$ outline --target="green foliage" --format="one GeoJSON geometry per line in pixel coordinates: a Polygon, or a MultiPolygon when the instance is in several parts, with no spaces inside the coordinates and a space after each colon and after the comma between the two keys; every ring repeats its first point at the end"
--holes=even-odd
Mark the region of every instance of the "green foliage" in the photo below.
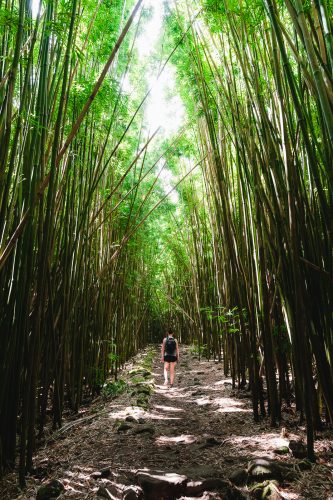
{"type": "Polygon", "coordinates": [[[102,368],[94,366],[91,368],[92,374],[92,383],[93,387],[101,387],[105,381],[105,372],[102,368]]]}
{"type": "Polygon", "coordinates": [[[16,7],[13,9],[9,9],[2,7],[0,9],[0,27],[5,28],[5,27],[10,28],[15,28],[16,30],[18,23],[18,11],[16,7]]]}
{"type": "Polygon", "coordinates": [[[156,352],[154,348],[150,348],[144,358],[144,359],[141,364],[144,369],[149,370],[152,368],[153,360],[154,360],[156,356],[156,352]]]}
{"type": "Polygon", "coordinates": [[[112,382],[108,382],[103,385],[102,391],[101,393],[104,398],[109,398],[123,393],[128,389],[128,385],[127,382],[122,379],[118,379],[117,381],[112,382]]]}
{"type": "Polygon", "coordinates": [[[189,346],[189,351],[192,355],[196,355],[202,357],[207,357],[208,352],[208,348],[206,344],[200,345],[196,343],[189,346]]]}

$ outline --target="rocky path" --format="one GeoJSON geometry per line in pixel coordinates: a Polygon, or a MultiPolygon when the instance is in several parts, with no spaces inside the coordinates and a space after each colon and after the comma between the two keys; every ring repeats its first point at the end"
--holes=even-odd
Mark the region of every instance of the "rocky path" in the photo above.
{"type": "MultiPolygon", "coordinates": [[[[5,477],[0,484],[0,499],[48,499],[52,490],[60,498],[87,499],[105,498],[116,499],[211,498],[333,499],[333,441],[325,434],[316,442],[318,463],[312,466],[300,458],[295,458],[288,447],[290,442],[304,438],[304,429],[296,427],[297,419],[292,413],[285,415],[285,427],[272,430],[265,421],[257,425],[253,422],[249,393],[232,390],[230,379],[224,378],[221,364],[199,360],[184,348],[181,363],[177,371],[175,387],[171,389],[163,386],[162,368],[157,351],[151,348],[127,366],[122,375],[126,383],[126,391],[115,398],[99,398],[72,421],[68,421],[56,436],[51,436],[35,457],[35,470],[28,479],[26,492],[20,492],[15,485],[16,479],[14,474],[5,477]]],[[[297,449],[302,455],[302,446],[297,449]]]]}

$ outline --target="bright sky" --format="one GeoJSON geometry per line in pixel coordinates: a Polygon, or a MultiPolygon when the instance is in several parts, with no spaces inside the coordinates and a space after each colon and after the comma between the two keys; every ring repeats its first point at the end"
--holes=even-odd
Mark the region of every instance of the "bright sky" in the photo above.
{"type": "MultiPolygon", "coordinates": [[[[175,134],[179,129],[183,123],[185,114],[183,104],[175,88],[175,69],[169,62],[164,69],[160,77],[156,80],[155,74],[147,73],[146,78],[149,85],[153,87],[146,106],[146,120],[148,128],[155,130],[158,126],[162,126],[162,132],[166,137],[175,134]]],[[[152,16],[146,23],[143,31],[137,41],[137,46],[139,59],[143,65],[152,54],[160,37],[163,35],[163,20],[165,0],[145,0],[144,7],[152,10],[152,16]]],[[[164,59],[168,56],[164,54],[164,59]]]]}
{"type": "MultiPolygon", "coordinates": [[[[145,119],[147,128],[153,131],[161,127],[160,133],[166,138],[176,134],[184,122],[185,116],[185,109],[180,97],[176,90],[176,74],[175,69],[169,62],[165,67],[161,75],[156,80],[156,74],[147,72],[146,77],[148,85],[152,87],[145,109],[145,119]]],[[[148,59],[153,53],[160,37],[163,36],[163,20],[165,0],[145,0],[144,7],[152,10],[151,18],[145,23],[143,31],[138,39],[136,44],[140,63],[144,67],[148,59]]],[[[176,182],[172,173],[166,166],[160,174],[160,180],[166,194],[176,182]]],[[[177,191],[174,191],[168,196],[173,203],[177,203],[179,199],[177,191]]],[[[168,55],[164,55],[164,60],[167,56],[168,55]]]]}
{"type": "Polygon", "coordinates": [[[31,5],[32,13],[32,17],[34,20],[37,16],[40,3],[40,0],[32,0],[31,5]]]}

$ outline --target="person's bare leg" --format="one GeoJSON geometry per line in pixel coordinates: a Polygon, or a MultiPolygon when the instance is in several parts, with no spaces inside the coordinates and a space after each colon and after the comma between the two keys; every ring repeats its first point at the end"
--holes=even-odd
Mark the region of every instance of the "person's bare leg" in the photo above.
{"type": "Polygon", "coordinates": [[[175,370],[176,362],[171,362],[170,365],[170,385],[172,386],[174,382],[175,374],[175,370]]]}
{"type": "Polygon", "coordinates": [[[170,365],[170,363],[169,362],[165,362],[164,365],[164,378],[165,380],[164,385],[167,385],[168,383],[168,372],[170,365]]]}

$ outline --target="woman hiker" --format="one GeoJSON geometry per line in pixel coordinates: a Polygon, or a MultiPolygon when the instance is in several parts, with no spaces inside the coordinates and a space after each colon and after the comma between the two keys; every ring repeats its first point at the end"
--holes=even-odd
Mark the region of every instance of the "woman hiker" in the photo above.
{"type": "Polygon", "coordinates": [[[163,340],[161,352],[161,362],[164,362],[164,378],[165,380],[164,385],[168,385],[168,370],[170,370],[170,387],[172,388],[174,383],[175,371],[175,367],[178,360],[179,362],[179,348],[177,340],[173,336],[173,332],[172,328],[168,328],[167,335],[163,340]]]}

